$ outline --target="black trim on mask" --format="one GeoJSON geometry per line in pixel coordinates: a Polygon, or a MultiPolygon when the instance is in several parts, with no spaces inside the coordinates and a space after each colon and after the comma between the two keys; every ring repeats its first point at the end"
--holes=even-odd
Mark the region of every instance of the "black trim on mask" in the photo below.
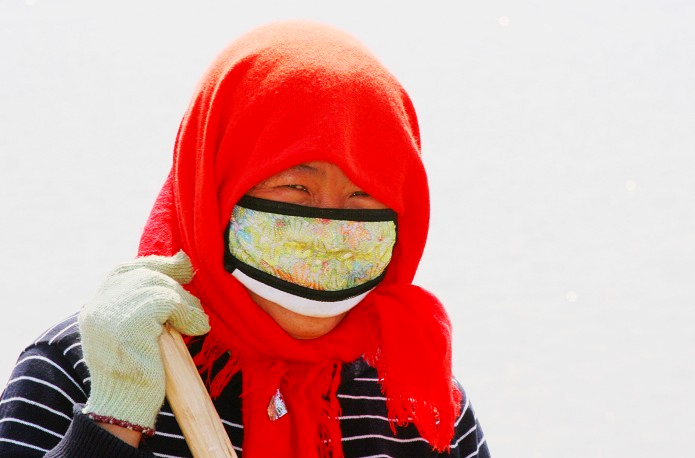
{"type": "Polygon", "coordinates": [[[397,222],[397,213],[390,209],[346,209],[313,207],[270,200],[244,195],[239,200],[236,205],[249,209],[271,213],[284,215],[350,221],[371,222],[392,221],[397,222]]]}
{"type": "Polygon", "coordinates": [[[248,265],[239,260],[232,255],[229,248],[229,225],[225,232],[225,242],[224,267],[230,274],[236,269],[256,280],[284,292],[308,299],[323,302],[334,302],[348,299],[364,293],[370,290],[376,286],[382,281],[386,274],[386,268],[378,277],[360,285],[346,289],[335,291],[317,290],[286,281],[248,265]]]}

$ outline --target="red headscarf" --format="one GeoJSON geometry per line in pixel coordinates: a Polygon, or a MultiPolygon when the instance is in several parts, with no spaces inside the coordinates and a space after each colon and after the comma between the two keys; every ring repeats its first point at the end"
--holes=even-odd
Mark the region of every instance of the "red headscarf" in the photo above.
{"type": "Polygon", "coordinates": [[[157,200],[142,237],[139,254],[172,255],[182,248],[189,256],[197,272],[189,289],[200,299],[213,327],[196,362],[207,368],[215,358],[228,351],[232,358],[210,385],[211,395],[218,395],[235,372],[243,371],[244,455],[250,458],[272,456],[342,456],[336,392],[342,364],[364,356],[378,371],[390,418],[398,424],[414,423],[423,437],[438,451],[449,448],[461,395],[452,383],[450,321],[436,297],[411,284],[425,245],[429,216],[428,184],[420,156],[419,130],[412,103],[396,79],[354,38],[338,30],[314,23],[292,22],[265,26],[241,37],[220,54],[202,79],[180,127],[175,148],[173,169],[157,200]],[[337,164],[352,182],[398,213],[398,239],[385,279],[328,334],[313,340],[297,340],[291,337],[251,300],[244,287],[223,268],[224,232],[236,201],[250,188],[282,170],[309,161],[325,161],[337,164]],[[288,414],[273,423],[268,417],[267,406],[278,387],[285,398],[288,414]]]}

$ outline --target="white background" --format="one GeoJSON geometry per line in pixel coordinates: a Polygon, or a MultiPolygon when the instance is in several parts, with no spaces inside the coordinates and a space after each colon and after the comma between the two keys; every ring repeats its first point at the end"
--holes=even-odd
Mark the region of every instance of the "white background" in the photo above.
{"type": "Polygon", "coordinates": [[[455,324],[455,370],[471,397],[495,457],[691,457],[695,448],[695,176],[695,10],[690,0],[471,1],[405,1],[285,2],[277,1],[115,2],[3,0],[0,4],[0,295],[2,299],[0,378],[7,380],[17,354],[50,324],[77,310],[94,292],[110,267],[135,255],[139,234],[169,167],[175,133],[196,82],[210,61],[229,41],[256,25],[282,18],[315,19],[342,27],[364,41],[402,81],[413,97],[421,121],[425,161],[430,173],[433,207],[429,245],[417,280],[444,301],[455,324]]]}

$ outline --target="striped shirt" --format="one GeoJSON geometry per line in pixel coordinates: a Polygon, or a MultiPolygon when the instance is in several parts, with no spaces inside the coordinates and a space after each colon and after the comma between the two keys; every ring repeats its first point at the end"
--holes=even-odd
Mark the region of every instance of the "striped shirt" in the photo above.
{"type": "MultiPolygon", "coordinates": [[[[89,420],[79,409],[89,396],[90,376],[83,357],[76,316],[72,316],[44,333],[21,354],[0,400],[0,457],[72,456],[192,457],[169,406],[165,403],[158,415],[155,435],[143,442],[140,451],[128,446],[89,420]]],[[[414,426],[397,427],[395,436],[391,429],[384,398],[374,369],[360,359],[344,367],[337,396],[341,407],[340,424],[345,457],[377,458],[400,457],[432,457],[485,458],[490,456],[485,439],[468,399],[464,393],[462,411],[456,423],[450,452],[440,454],[433,451],[414,426]]],[[[243,430],[241,407],[241,375],[236,375],[214,403],[237,454],[242,457],[243,430]]],[[[196,351],[193,344],[190,351],[196,351]]]]}

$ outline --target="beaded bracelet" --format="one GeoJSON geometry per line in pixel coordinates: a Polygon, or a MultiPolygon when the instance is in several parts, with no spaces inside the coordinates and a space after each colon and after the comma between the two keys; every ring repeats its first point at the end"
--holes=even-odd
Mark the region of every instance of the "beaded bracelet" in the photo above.
{"type": "Polygon", "coordinates": [[[152,428],[142,426],[131,423],[127,421],[121,420],[108,416],[101,415],[89,412],[87,415],[90,419],[96,422],[109,424],[121,427],[130,430],[142,433],[145,437],[151,437],[155,434],[155,430],[152,428]]]}

